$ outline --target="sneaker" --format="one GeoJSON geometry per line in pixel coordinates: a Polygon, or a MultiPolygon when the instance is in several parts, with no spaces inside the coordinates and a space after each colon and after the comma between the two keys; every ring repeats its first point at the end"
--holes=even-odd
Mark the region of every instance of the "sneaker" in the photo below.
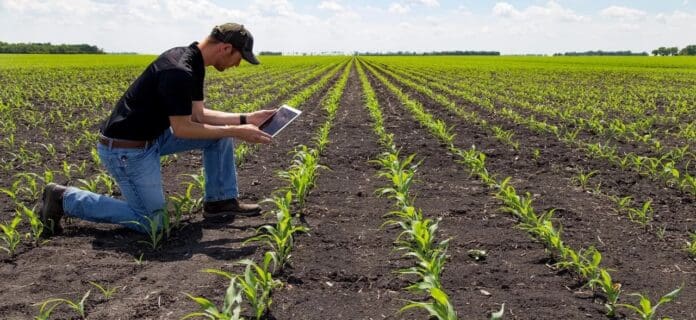
{"type": "Polygon", "coordinates": [[[63,202],[63,194],[67,188],[63,186],[54,183],[50,183],[44,187],[42,198],[42,205],[40,211],[39,218],[48,232],[48,236],[62,233],[62,229],[60,221],[64,214],[62,200],[63,202]]]}
{"type": "Polygon", "coordinates": [[[206,218],[230,216],[259,216],[261,211],[259,204],[245,204],[241,203],[236,199],[229,199],[227,200],[204,202],[203,207],[203,216],[206,218]]]}

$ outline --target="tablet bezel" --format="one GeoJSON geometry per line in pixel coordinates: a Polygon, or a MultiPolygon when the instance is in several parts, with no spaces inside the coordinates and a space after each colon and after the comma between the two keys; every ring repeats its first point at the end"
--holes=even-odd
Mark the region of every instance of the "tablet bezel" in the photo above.
{"type": "Polygon", "coordinates": [[[290,106],[284,104],[276,110],[276,112],[263,122],[259,127],[259,129],[267,133],[264,129],[264,127],[274,119],[275,115],[279,113],[282,109],[285,109],[293,113],[294,115],[286,122],[274,133],[273,134],[269,133],[272,137],[274,137],[279,133],[299,116],[299,115],[303,112],[290,106]]]}

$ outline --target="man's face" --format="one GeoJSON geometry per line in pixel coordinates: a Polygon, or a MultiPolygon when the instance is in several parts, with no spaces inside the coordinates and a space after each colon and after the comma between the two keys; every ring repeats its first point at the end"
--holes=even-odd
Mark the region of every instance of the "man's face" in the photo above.
{"type": "Polygon", "coordinates": [[[229,68],[239,66],[242,59],[241,52],[230,45],[226,46],[221,54],[220,58],[214,66],[218,71],[223,71],[229,68]]]}

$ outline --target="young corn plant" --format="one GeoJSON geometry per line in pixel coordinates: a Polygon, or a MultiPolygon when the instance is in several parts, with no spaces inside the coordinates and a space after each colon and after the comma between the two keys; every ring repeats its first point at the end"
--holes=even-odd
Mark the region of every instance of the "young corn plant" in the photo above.
{"type": "Polygon", "coordinates": [[[627,211],[631,204],[632,204],[633,200],[632,196],[628,196],[622,197],[615,196],[611,198],[615,203],[617,207],[616,211],[619,212],[627,211]]]}
{"type": "Polygon", "coordinates": [[[246,299],[253,311],[256,319],[262,319],[267,316],[272,302],[271,295],[273,289],[282,286],[282,282],[273,278],[272,273],[269,268],[274,259],[271,252],[265,252],[263,263],[260,266],[251,260],[247,259],[242,260],[236,263],[246,266],[243,275],[232,274],[221,270],[211,269],[203,270],[206,272],[220,275],[230,279],[236,276],[246,299]]]}
{"type": "Polygon", "coordinates": [[[440,320],[458,320],[456,312],[449,299],[449,298],[445,292],[438,288],[432,288],[428,290],[432,301],[428,302],[418,302],[410,301],[407,305],[400,309],[400,312],[410,309],[417,308],[425,309],[431,317],[440,320]]]}
{"type": "Polygon", "coordinates": [[[16,215],[22,215],[26,216],[29,222],[30,226],[30,231],[29,236],[32,240],[35,246],[39,246],[40,244],[44,242],[41,237],[44,230],[44,226],[35,210],[27,207],[22,204],[20,204],[18,209],[16,209],[16,215]]]}
{"type": "Polygon", "coordinates": [[[49,320],[52,313],[55,308],[62,304],[62,302],[58,302],[54,301],[55,302],[41,304],[39,311],[39,314],[34,317],[34,320],[49,320]]]}
{"type": "Polygon", "coordinates": [[[696,232],[689,232],[689,236],[690,240],[688,241],[687,241],[685,249],[691,258],[696,258],[696,232]]]}
{"type": "Polygon", "coordinates": [[[277,221],[275,225],[265,225],[256,230],[257,235],[245,241],[245,243],[252,242],[260,242],[270,247],[275,268],[274,273],[282,271],[289,261],[293,247],[295,232],[307,232],[310,230],[303,226],[299,226],[293,225],[292,216],[290,212],[293,194],[289,190],[284,197],[276,196],[271,200],[276,206],[275,210],[277,221]]]}
{"type": "Polygon", "coordinates": [[[40,315],[43,315],[47,310],[49,313],[58,305],[64,304],[66,305],[84,319],[86,317],[85,308],[85,302],[89,296],[92,290],[88,290],[82,297],[79,301],[62,298],[55,298],[49,299],[41,303],[40,311],[40,315]]]}
{"type": "Polygon", "coordinates": [[[413,163],[415,154],[410,155],[404,159],[400,159],[398,152],[394,153],[383,153],[378,160],[371,161],[380,164],[382,168],[377,176],[383,177],[391,181],[392,186],[378,189],[377,192],[380,196],[386,194],[397,201],[397,207],[402,208],[411,206],[412,199],[409,194],[410,187],[413,183],[416,170],[420,163],[413,163]]]}
{"type": "Polygon", "coordinates": [[[318,151],[315,149],[311,149],[303,145],[295,151],[293,162],[288,171],[280,171],[278,174],[281,178],[287,181],[290,185],[288,190],[292,192],[295,199],[299,206],[303,207],[306,197],[315,184],[316,178],[316,170],[320,168],[327,168],[318,163],[318,151]]]}
{"type": "Polygon", "coordinates": [[[629,219],[634,222],[638,223],[645,227],[652,220],[654,211],[651,205],[653,200],[648,200],[639,208],[627,208],[629,219]]]}
{"type": "Polygon", "coordinates": [[[194,212],[201,208],[203,203],[203,195],[205,188],[205,176],[201,169],[201,174],[188,174],[184,176],[190,177],[193,181],[186,184],[186,191],[184,195],[189,202],[191,206],[189,212],[194,212]],[[200,194],[200,197],[195,197],[193,193],[197,190],[200,194]]]}
{"type": "Polygon", "coordinates": [[[21,215],[16,214],[10,223],[4,224],[0,223],[0,230],[3,232],[0,235],[0,240],[4,241],[4,245],[0,245],[0,249],[1,249],[7,252],[10,257],[14,256],[18,245],[21,243],[21,235],[17,229],[18,225],[22,220],[21,215]]]}
{"type": "Polygon", "coordinates": [[[503,317],[505,309],[505,305],[504,302],[501,306],[500,310],[497,311],[492,313],[490,319],[491,320],[501,320],[503,317]]]}
{"type": "Polygon", "coordinates": [[[129,223],[136,225],[143,229],[147,235],[148,239],[147,241],[143,240],[137,241],[141,243],[148,244],[154,251],[160,248],[164,241],[169,235],[171,228],[169,215],[165,209],[159,209],[152,217],[144,216],[147,222],[145,223],[138,221],[129,221],[129,223]]]}
{"type": "Polygon", "coordinates": [[[608,271],[604,268],[600,268],[600,278],[592,279],[590,286],[598,286],[606,296],[606,301],[605,306],[607,310],[607,317],[615,317],[618,299],[621,293],[621,284],[613,281],[608,271]]]}
{"type": "Polygon", "coordinates": [[[580,171],[573,179],[581,188],[586,189],[587,189],[588,183],[590,178],[598,173],[598,172],[599,171],[595,170],[588,172],[583,171],[585,170],[580,170],[580,171]]]}
{"type": "Polygon", "coordinates": [[[656,315],[656,311],[659,306],[666,303],[670,302],[676,299],[678,295],[684,286],[680,286],[680,287],[668,293],[661,297],[654,306],[648,297],[639,293],[634,293],[629,295],[639,297],[639,302],[637,305],[625,304],[618,304],[617,306],[626,308],[634,312],[640,319],[645,320],[651,320],[655,319],[656,315]]]}
{"type": "Polygon", "coordinates": [[[121,288],[122,287],[114,287],[110,288],[106,286],[100,285],[101,284],[95,282],[89,281],[89,283],[99,290],[102,294],[105,299],[107,300],[111,298],[116,292],[117,290],[121,288]]]}
{"type": "Polygon", "coordinates": [[[243,292],[241,286],[237,277],[231,277],[230,282],[223,298],[223,305],[220,309],[211,301],[203,297],[195,297],[187,293],[186,294],[187,296],[199,305],[200,309],[198,312],[189,313],[182,318],[182,320],[197,317],[205,317],[212,320],[241,320],[245,319],[241,316],[242,308],[242,296],[243,292]]]}

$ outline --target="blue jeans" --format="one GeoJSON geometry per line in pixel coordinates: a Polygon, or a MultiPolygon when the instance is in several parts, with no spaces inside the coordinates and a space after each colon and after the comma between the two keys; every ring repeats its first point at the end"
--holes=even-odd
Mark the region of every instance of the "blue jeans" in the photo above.
{"type": "Polygon", "coordinates": [[[160,162],[160,156],[202,148],[205,179],[205,201],[214,201],[230,199],[238,197],[233,139],[227,138],[214,140],[192,139],[183,139],[175,137],[169,128],[147,148],[112,148],[98,143],[97,150],[102,163],[117,183],[124,197],[125,201],[71,187],[66,190],[63,196],[63,205],[66,216],[95,222],[119,224],[140,232],[147,231],[134,221],[149,227],[149,221],[160,221],[162,212],[166,205],[163,189],[160,162]]]}

